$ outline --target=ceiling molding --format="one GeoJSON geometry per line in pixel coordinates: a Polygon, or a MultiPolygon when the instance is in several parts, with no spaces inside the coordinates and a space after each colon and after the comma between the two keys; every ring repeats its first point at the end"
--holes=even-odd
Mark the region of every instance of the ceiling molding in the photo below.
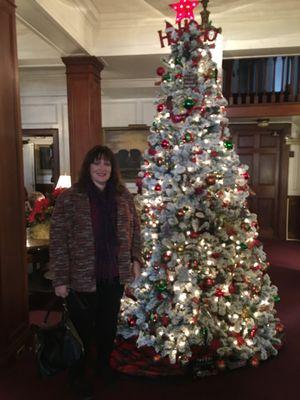
{"type": "Polygon", "coordinates": [[[99,6],[96,1],[92,0],[74,0],[75,5],[76,3],[76,8],[81,12],[82,12],[85,17],[90,24],[94,26],[95,25],[99,23],[100,18],[101,14],[99,8],[99,6]]]}

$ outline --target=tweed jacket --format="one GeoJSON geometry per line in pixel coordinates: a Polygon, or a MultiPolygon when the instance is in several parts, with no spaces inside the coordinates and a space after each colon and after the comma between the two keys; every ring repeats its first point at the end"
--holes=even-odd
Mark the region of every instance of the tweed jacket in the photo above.
{"type": "MultiPolygon", "coordinates": [[[[92,292],[96,290],[95,248],[92,224],[89,198],[86,193],[79,192],[75,185],[65,191],[57,198],[55,208],[51,218],[50,237],[50,267],[54,277],[53,282],[53,286],[65,285],[77,291],[84,292],[92,292]]],[[[141,240],[139,219],[136,212],[132,196],[127,189],[117,197],[117,217],[118,265],[119,269],[120,283],[125,284],[132,280],[131,264],[133,260],[137,260],[141,263],[141,240]]]]}

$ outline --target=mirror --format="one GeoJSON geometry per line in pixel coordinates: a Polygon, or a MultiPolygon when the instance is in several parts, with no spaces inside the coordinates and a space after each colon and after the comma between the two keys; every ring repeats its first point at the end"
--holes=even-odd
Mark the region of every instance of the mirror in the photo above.
{"type": "Polygon", "coordinates": [[[25,129],[23,132],[23,149],[24,183],[28,193],[35,191],[44,193],[51,192],[55,186],[59,177],[59,160],[58,137],[58,129],[25,129]]]}

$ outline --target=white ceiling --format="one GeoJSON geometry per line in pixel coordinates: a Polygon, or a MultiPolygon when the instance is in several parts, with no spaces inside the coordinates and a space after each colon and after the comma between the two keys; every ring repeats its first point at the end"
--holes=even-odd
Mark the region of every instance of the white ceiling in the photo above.
{"type": "MultiPolygon", "coordinates": [[[[89,54],[101,58],[106,66],[102,74],[104,92],[111,91],[111,96],[115,98],[118,87],[128,88],[128,94],[138,90],[140,97],[150,95],[156,76],[155,72],[162,54],[168,52],[168,48],[161,49],[157,31],[164,28],[164,21],[167,20],[174,24],[175,14],[169,6],[171,0],[21,0],[17,0],[17,34],[19,66],[23,68],[63,67],[61,56],[89,54]]],[[[223,28],[224,57],[240,57],[279,54],[300,54],[300,0],[210,0],[209,7],[213,24],[223,28]]],[[[200,22],[200,6],[195,11],[196,19],[200,22]]]]}

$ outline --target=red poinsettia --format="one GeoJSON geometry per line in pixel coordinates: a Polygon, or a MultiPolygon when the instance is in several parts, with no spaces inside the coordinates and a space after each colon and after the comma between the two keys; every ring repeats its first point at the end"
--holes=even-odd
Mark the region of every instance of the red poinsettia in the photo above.
{"type": "Polygon", "coordinates": [[[53,190],[50,194],[47,194],[45,198],[38,200],[35,201],[34,206],[27,218],[27,220],[28,226],[32,226],[38,223],[47,222],[45,221],[50,221],[51,216],[53,211],[56,199],[61,193],[61,192],[65,190],[64,188],[58,188],[53,190]]]}

